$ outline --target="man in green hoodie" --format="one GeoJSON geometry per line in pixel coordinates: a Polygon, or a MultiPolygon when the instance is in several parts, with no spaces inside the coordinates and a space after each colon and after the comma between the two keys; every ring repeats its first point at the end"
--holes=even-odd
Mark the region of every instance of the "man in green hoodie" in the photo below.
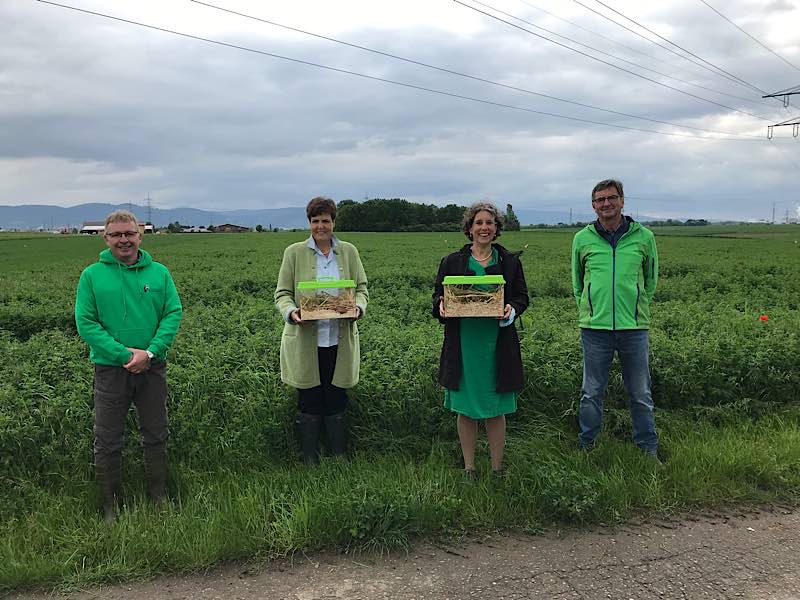
{"type": "Polygon", "coordinates": [[[90,347],[90,361],[94,364],[94,442],[95,474],[102,501],[105,521],[113,521],[122,505],[121,480],[121,459],[125,427],[131,403],[135,404],[143,443],[148,495],[155,502],[164,501],[167,466],[166,354],[174,340],[182,318],[182,307],[170,271],[140,248],[141,235],[137,219],[130,211],[118,210],[106,217],[104,236],[107,248],[100,253],[99,260],[82,271],[77,290],[75,314],[78,333],[90,347]]]}
{"type": "Polygon", "coordinates": [[[618,355],[632,418],[634,443],[647,454],[657,459],[658,440],[654,422],[654,407],[650,388],[649,345],[650,306],[656,287],[658,272],[658,257],[653,233],[622,213],[624,202],[623,186],[620,181],[609,179],[598,183],[592,190],[592,204],[598,219],[575,234],[572,246],[572,285],[578,308],[584,359],[582,393],[579,410],[579,442],[582,449],[591,449],[602,425],[603,403],[614,353],[618,355]]]}

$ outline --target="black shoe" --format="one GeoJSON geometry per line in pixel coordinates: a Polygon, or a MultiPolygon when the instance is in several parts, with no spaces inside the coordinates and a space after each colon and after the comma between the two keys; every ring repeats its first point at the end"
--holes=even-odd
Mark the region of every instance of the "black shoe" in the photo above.
{"type": "Polygon", "coordinates": [[[306,465],[317,465],[319,462],[319,439],[322,422],[322,416],[305,413],[299,413],[295,422],[296,433],[303,455],[304,461],[306,465]]]}
{"type": "Polygon", "coordinates": [[[150,501],[155,504],[161,504],[167,501],[166,487],[167,473],[167,460],[166,449],[153,450],[151,449],[146,449],[144,454],[146,489],[147,495],[150,501]]]}
{"type": "Polygon", "coordinates": [[[124,505],[122,493],[121,474],[121,461],[120,457],[109,457],[102,461],[96,459],[95,466],[95,477],[99,496],[101,503],[101,511],[104,522],[111,523],[116,520],[124,505]]]}
{"type": "Polygon", "coordinates": [[[324,418],[327,439],[330,452],[335,456],[345,457],[347,453],[348,431],[345,413],[342,412],[337,414],[326,416],[324,418]]]}

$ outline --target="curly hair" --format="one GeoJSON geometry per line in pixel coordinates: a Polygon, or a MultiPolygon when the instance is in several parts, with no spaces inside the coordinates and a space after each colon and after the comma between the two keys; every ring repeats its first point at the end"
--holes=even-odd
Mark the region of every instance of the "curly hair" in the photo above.
{"type": "Polygon", "coordinates": [[[464,214],[462,228],[464,234],[470,239],[472,239],[471,229],[474,223],[475,218],[478,212],[483,211],[489,212],[493,217],[496,227],[496,231],[494,239],[500,237],[503,226],[503,215],[495,205],[489,202],[477,202],[468,207],[464,214]]]}
{"type": "Polygon", "coordinates": [[[325,197],[316,197],[308,202],[306,209],[307,217],[309,221],[314,217],[324,214],[330,214],[331,220],[335,221],[336,215],[336,203],[332,199],[325,197]]]}

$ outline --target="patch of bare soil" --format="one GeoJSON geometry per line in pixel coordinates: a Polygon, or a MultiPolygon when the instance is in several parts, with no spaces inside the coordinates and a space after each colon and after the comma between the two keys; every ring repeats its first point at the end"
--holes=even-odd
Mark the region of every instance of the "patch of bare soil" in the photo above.
{"type": "Polygon", "coordinates": [[[407,554],[384,557],[350,557],[326,553],[267,563],[257,568],[225,565],[205,574],[163,577],[152,581],[102,587],[69,594],[36,592],[10,595],[12,599],[106,600],[203,599],[371,600],[388,599],[410,600],[480,598],[484,600],[517,599],[687,599],[800,600],[800,509],[776,506],[757,511],[691,514],[672,520],[663,520],[590,530],[552,531],[539,536],[505,533],[455,546],[419,544],[407,554]]]}

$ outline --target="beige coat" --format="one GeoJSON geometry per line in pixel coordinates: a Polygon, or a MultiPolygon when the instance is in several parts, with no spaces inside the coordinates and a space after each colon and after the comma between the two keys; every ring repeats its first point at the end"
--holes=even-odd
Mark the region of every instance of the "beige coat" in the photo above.
{"type": "MultiPolygon", "coordinates": [[[[281,377],[283,382],[295,388],[306,389],[320,385],[319,367],[317,357],[317,328],[312,322],[300,325],[285,323],[281,340],[280,355],[281,377]]],[[[307,240],[289,245],[284,252],[274,297],[276,307],[282,316],[297,308],[297,287],[299,282],[315,280],[317,259],[314,250],[307,246],[307,240]]],[[[357,322],[343,318],[340,322],[337,358],[332,384],[341,388],[352,388],[359,380],[360,346],[357,322]]],[[[357,250],[354,245],[337,239],[337,244],[333,251],[336,255],[340,279],[353,279],[356,284],[356,303],[364,314],[368,300],[367,278],[357,250]]]]}

